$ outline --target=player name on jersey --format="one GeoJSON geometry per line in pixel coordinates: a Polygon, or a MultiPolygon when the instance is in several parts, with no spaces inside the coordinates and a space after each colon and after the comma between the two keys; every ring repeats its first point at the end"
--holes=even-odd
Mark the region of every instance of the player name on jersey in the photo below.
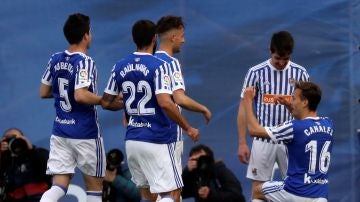
{"type": "Polygon", "coordinates": [[[60,62],[54,65],[54,67],[55,71],[64,70],[70,71],[68,72],[71,74],[73,74],[73,68],[72,64],[65,62],[60,62]]]}
{"type": "Polygon", "coordinates": [[[333,129],[331,127],[327,127],[319,125],[317,126],[311,126],[307,129],[304,130],[304,133],[308,136],[309,136],[315,133],[319,133],[320,134],[325,133],[330,135],[331,137],[333,133],[333,129]]]}
{"type": "Polygon", "coordinates": [[[146,77],[149,72],[148,68],[143,64],[135,64],[135,67],[134,64],[128,64],[124,69],[120,71],[120,75],[124,78],[125,77],[127,73],[134,71],[138,71],[142,72],[146,77]]]}

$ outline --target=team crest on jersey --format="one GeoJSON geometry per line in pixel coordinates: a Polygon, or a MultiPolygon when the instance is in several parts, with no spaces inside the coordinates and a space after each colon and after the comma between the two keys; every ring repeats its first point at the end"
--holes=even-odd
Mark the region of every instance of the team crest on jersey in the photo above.
{"type": "Polygon", "coordinates": [[[257,168],[253,168],[252,171],[252,173],[255,177],[257,174],[257,168]]]}
{"type": "Polygon", "coordinates": [[[294,86],[296,82],[294,78],[289,78],[289,84],[293,86],[294,86]]]}
{"type": "Polygon", "coordinates": [[[79,80],[83,80],[81,81],[86,80],[87,80],[88,74],[87,70],[83,69],[81,69],[79,73],[79,80]]]}
{"type": "Polygon", "coordinates": [[[174,81],[176,82],[180,82],[184,79],[182,79],[182,74],[179,72],[177,71],[173,73],[174,81]]]}
{"type": "Polygon", "coordinates": [[[266,86],[271,84],[267,79],[264,83],[265,87],[266,86]]]}

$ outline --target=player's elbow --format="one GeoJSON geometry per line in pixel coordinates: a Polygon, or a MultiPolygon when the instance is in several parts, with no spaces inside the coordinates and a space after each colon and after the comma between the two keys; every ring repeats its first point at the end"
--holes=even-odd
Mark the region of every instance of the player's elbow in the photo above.
{"type": "Polygon", "coordinates": [[[180,106],[183,107],[185,107],[186,103],[186,98],[183,96],[174,96],[174,102],[180,106]]]}
{"type": "Polygon", "coordinates": [[[166,110],[171,109],[172,105],[174,105],[174,103],[171,98],[169,94],[161,93],[156,95],[157,101],[161,109],[166,110]]]}
{"type": "Polygon", "coordinates": [[[174,104],[169,101],[165,100],[161,102],[158,102],[159,105],[161,109],[165,110],[165,111],[171,108],[171,105],[174,104]]]}
{"type": "Polygon", "coordinates": [[[40,98],[44,98],[42,99],[47,98],[49,97],[49,96],[40,91],[39,96],[40,94],[40,98]]]}
{"type": "Polygon", "coordinates": [[[257,135],[257,132],[254,128],[250,127],[248,127],[249,134],[253,137],[257,137],[256,133],[257,135]]]}
{"type": "Polygon", "coordinates": [[[82,90],[75,90],[74,94],[74,98],[76,102],[81,103],[85,103],[85,97],[81,91],[82,90]]]}

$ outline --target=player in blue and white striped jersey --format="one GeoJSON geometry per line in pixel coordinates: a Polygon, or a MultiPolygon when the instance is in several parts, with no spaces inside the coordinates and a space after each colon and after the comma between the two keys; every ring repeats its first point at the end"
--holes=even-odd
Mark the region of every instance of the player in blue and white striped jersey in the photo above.
{"type": "MultiPolygon", "coordinates": [[[[176,53],[180,52],[180,50],[185,41],[184,32],[185,27],[181,17],[169,15],[167,16],[161,17],[157,24],[157,32],[159,36],[160,42],[158,51],[155,52],[155,57],[159,58],[164,61],[168,63],[170,68],[169,74],[171,77],[172,85],[172,96],[175,102],[179,107],[180,112],[182,107],[191,111],[203,113],[206,123],[210,121],[211,117],[211,113],[209,109],[205,106],[199,103],[191,98],[185,94],[185,83],[182,74],[181,66],[177,58],[173,56],[176,53]]],[[[181,171],[182,166],[181,159],[183,152],[183,139],[181,127],[180,129],[175,122],[173,122],[174,127],[178,127],[178,136],[176,146],[176,155],[177,165],[181,171]]]]}
{"type": "Polygon", "coordinates": [[[326,202],[328,197],[328,172],[330,164],[334,130],[332,122],[328,117],[318,117],[316,110],[321,98],[321,90],[316,84],[309,82],[297,82],[295,88],[290,104],[285,98],[275,96],[275,102],[282,104],[287,104],[295,120],[287,121],[280,125],[269,127],[262,127],[258,122],[253,112],[253,100],[255,93],[253,87],[249,87],[245,90],[244,97],[244,101],[247,123],[250,134],[255,137],[268,138],[275,142],[283,141],[288,150],[289,162],[287,176],[284,181],[269,181],[262,183],[255,187],[253,196],[257,201],[265,199],[276,202],[292,202],[301,201],[326,202]]]}
{"type": "Polygon", "coordinates": [[[101,104],[101,97],[96,95],[97,91],[97,71],[96,66],[92,58],[86,55],[86,51],[90,46],[91,41],[90,22],[90,18],[85,15],[77,13],[69,16],[64,26],[64,34],[70,45],[68,49],[62,52],[56,53],[51,57],[41,81],[40,94],[41,98],[54,98],[55,103],[56,115],[53,126],[52,135],[50,141],[50,153],[46,173],[53,176],[53,185],[42,197],[41,201],[58,201],[62,196],[66,194],[71,178],[75,171],[75,167],[78,167],[84,175],[85,182],[87,189],[87,197],[88,201],[101,201],[102,191],[102,182],[105,172],[105,154],[103,140],[100,131],[97,114],[95,105],[101,104]]]}
{"type": "Polygon", "coordinates": [[[152,55],[156,42],[156,25],[152,22],[148,20],[139,20],[133,26],[132,31],[133,39],[137,46],[137,51],[116,63],[113,68],[109,80],[103,96],[102,103],[103,108],[107,109],[115,100],[116,96],[122,94],[125,105],[125,115],[127,120],[126,143],[126,151],[129,168],[132,174],[133,180],[139,189],[142,197],[142,201],[155,201],[158,193],[162,198],[160,201],[174,200],[179,201],[180,192],[183,185],[180,172],[176,166],[175,155],[175,149],[177,138],[177,128],[171,123],[176,122],[180,127],[184,129],[193,140],[199,139],[199,133],[197,129],[191,127],[184,117],[180,113],[171,97],[171,81],[168,64],[152,55]]]}
{"type": "MultiPolygon", "coordinates": [[[[281,31],[273,34],[270,46],[271,58],[249,69],[244,80],[241,96],[243,98],[244,90],[249,86],[253,86],[256,88],[255,105],[255,113],[261,126],[275,126],[285,121],[293,119],[291,115],[284,105],[276,105],[274,101],[274,96],[281,96],[289,101],[295,88],[295,83],[299,81],[309,81],[309,76],[305,68],[289,60],[292,53],[294,45],[294,40],[290,33],[286,31],[281,31]]],[[[249,149],[247,145],[246,136],[246,122],[242,99],[241,98],[237,120],[239,141],[238,154],[240,161],[244,163],[249,163],[246,177],[252,180],[252,190],[257,184],[271,179],[273,168],[276,162],[283,177],[285,177],[287,168],[287,155],[285,146],[280,142],[276,143],[270,139],[255,137],[252,144],[251,153],[249,153],[249,149]]]]}

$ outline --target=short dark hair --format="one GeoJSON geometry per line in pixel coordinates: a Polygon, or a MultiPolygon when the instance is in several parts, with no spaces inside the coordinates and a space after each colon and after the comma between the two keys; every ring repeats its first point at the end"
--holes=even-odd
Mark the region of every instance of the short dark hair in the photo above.
{"type": "Polygon", "coordinates": [[[294,40],[291,34],[287,31],[280,31],[273,34],[271,39],[270,48],[271,53],[276,53],[280,56],[282,57],[287,55],[291,55],[293,51],[294,45],[294,40]]]}
{"type": "Polygon", "coordinates": [[[320,102],[322,93],[320,87],[314,83],[310,82],[300,81],[296,83],[295,88],[296,89],[300,89],[301,91],[301,95],[302,99],[306,99],[308,100],[308,104],[309,110],[314,111],[316,111],[317,107],[320,102]]]}
{"type": "Polygon", "coordinates": [[[161,17],[157,23],[157,32],[158,34],[162,34],[172,29],[176,29],[183,28],[185,27],[184,23],[182,19],[183,18],[179,16],[167,15],[169,16],[165,16],[161,17]]]}
{"type": "Polygon", "coordinates": [[[139,20],[136,22],[135,23],[132,28],[132,34],[133,40],[137,47],[138,48],[143,48],[150,45],[156,33],[156,26],[152,21],[142,19],[144,20],[139,20]]]}
{"type": "Polygon", "coordinates": [[[4,131],[3,136],[5,136],[5,134],[12,130],[16,130],[17,131],[23,136],[24,136],[24,134],[20,129],[15,127],[10,127],[12,128],[8,128],[8,129],[4,131]]]}
{"type": "Polygon", "coordinates": [[[214,159],[214,155],[212,150],[207,146],[202,144],[200,144],[195,146],[190,150],[189,157],[195,154],[195,153],[199,153],[199,152],[203,151],[207,154],[206,155],[210,157],[213,163],[215,161],[214,159]]]}
{"type": "Polygon", "coordinates": [[[63,27],[63,31],[66,38],[69,44],[76,44],[80,43],[85,34],[90,32],[90,17],[80,13],[74,13],[76,14],[69,15],[69,16],[65,23],[63,27]]]}

